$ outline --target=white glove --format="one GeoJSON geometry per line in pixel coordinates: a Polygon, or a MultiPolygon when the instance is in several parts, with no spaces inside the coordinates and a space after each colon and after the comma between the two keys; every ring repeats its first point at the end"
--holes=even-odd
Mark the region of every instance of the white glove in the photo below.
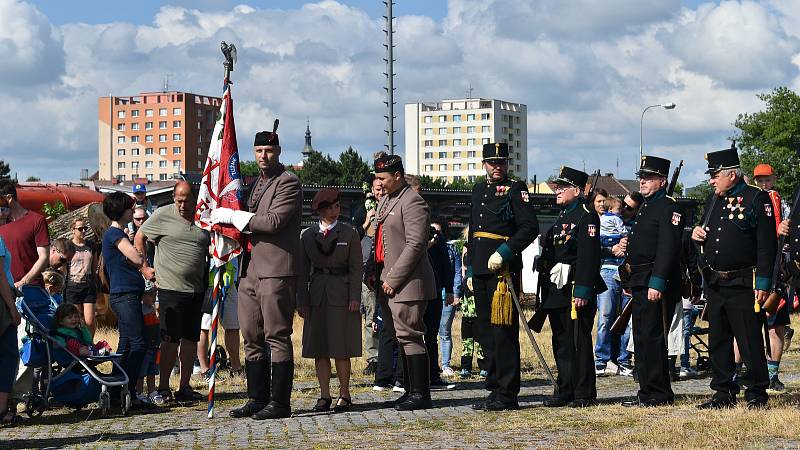
{"type": "Polygon", "coordinates": [[[240,231],[244,231],[251,219],[255,214],[250,212],[234,210],[227,208],[218,208],[211,211],[211,224],[232,224],[240,231]]]}
{"type": "Polygon", "coordinates": [[[467,288],[471,291],[473,291],[473,279],[472,277],[468,277],[466,281],[467,288]]]}
{"type": "Polygon", "coordinates": [[[503,262],[503,258],[498,252],[494,252],[488,260],[488,269],[494,272],[498,271],[502,266],[503,262]]]}
{"type": "Polygon", "coordinates": [[[550,281],[559,289],[563,288],[567,283],[569,276],[570,269],[570,265],[561,263],[556,263],[553,267],[550,272],[550,281]]]}

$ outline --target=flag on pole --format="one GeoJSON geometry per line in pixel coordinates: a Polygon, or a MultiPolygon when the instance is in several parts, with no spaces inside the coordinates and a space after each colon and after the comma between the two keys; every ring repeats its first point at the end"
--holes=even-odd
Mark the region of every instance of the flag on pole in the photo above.
{"type": "Polygon", "coordinates": [[[226,77],[224,81],[222,102],[212,136],[207,159],[199,192],[195,216],[195,225],[210,232],[212,248],[212,310],[210,371],[208,401],[208,418],[214,418],[214,391],[217,368],[216,352],[218,324],[226,295],[231,287],[230,277],[225,277],[225,265],[242,252],[244,237],[237,228],[229,224],[211,224],[211,211],[217,208],[242,209],[242,186],[235,130],[230,80],[226,77]]]}

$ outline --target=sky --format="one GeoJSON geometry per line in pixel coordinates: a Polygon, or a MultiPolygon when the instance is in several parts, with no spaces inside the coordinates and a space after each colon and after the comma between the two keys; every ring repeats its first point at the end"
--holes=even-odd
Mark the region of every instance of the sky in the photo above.
{"type": "MultiPolygon", "coordinates": [[[[524,103],[528,109],[528,177],[547,178],[562,165],[614,173],[632,179],[638,160],[640,115],[647,105],[675,102],[675,110],[652,109],[644,116],[644,153],[686,161],[682,179],[689,187],[703,181],[705,152],[727,148],[737,115],[765,108],[756,95],[782,85],[800,91],[800,0],[727,1],[671,0],[396,0],[396,152],[404,154],[403,103],[461,97],[471,84],[474,96],[524,103]]],[[[106,95],[130,95],[161,89],[166,75],[172,89],[219,96],[223,77],[219,41],[236,43],[240,61],[232,75],[237,132],[242,159],[250,159],[251,137],[278,116],[285,163],[299,162],[306,122],[310,121],[315,149],[336,156],[351,145],[366,158],[385,144],[382,5],[378,0],[256,1],[195,0],[116,2],[85,0],[77,2],[0,0],[0,115],[0,159],[8,161],[21,180],[33,175],[51,181],[77,180],[82,168],[97,170],[97,98],[106,95]]]]}

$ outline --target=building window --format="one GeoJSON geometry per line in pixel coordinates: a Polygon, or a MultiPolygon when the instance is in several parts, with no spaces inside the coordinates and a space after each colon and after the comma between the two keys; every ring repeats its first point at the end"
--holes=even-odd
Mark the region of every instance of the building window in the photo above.
{"type": "Polygon", "coordinates": [[[159,142],[166,142],[167,140],[167,136],[168,135],[162,134],[160,135],[159,136],[159,142]]]}
{"type": "Polygon", "coordinates": [[[152,117],[153,115],[153,110],[151,109],[146,109],[145,112],[146,117],[152,117]]]}
{"type": "Polygon", "coordinates": [[[202,169],[203,168],[202,163],[201,161],[197,161],[197,167],[198,169],[202,169]]]}
{"type": "Polygon", "coordinates": [[[131,168],[134,169],[138,169],[139,167],[139,162],[137,161],[133,161],[131,165],[131,168]]]}
{"type": "Polygon", "coordinates": [[[151,135],[146,135],[145,138],[145,142],[150,143],[154,142],[153,141],[153,136],[151,135]]]}
{"type": "Polygon", "coordinates": [[[513,145],[509,145],[509,152],[513,152],[514,151],[514,147],[513,145]]]}
{"type": "Polygon", "coordinates": [[[439,140],[438,142],[438,146],[443,147],[443,146],[447,146],[447,140],[439,140]]]}
{"type": "Polygon", "coordinates": [[[181,115],[182,111],[181,112],[181,108],[173,108],[173,115],[177,115],[175,116],[181,115]]]}
{"type": "Polygon", "coordinates": [[[426,135],[433,135],[433,129],[431,128],[425,128],[424,133],[426,135]]]}
{"type": "Polygon", "coordinates": [[[177,120],[173,121],[173,128],[181,128],[182,125],[180,120],[177,120]]]}
{"type": "Polygon", "coordinates": [[[425,140],[424,142],[424,146],[427,147],[432,147],[433,145],[433,140],[425,140]]]}
{"type": "Polygon", "coordinates": [[[423,118],[423,122],[426,123],[431,123],[432,121],[432,116],[426,116],[423,118]]]}
{"type": "Polygon", "coordinates": [[[460,151],[456,151],[453,153],[453,157],[455,158],[459,158],[461,157],[461,153],[460,151]]]}
{"type": "Polygon", "coordinates": [[[475,145],[475,139],[473,138],[469,138],[471,139],[467,139],[467,145],[470,146],[475,145]]]}
{"type": "Polygon", "coordinates": [[[176,160],[174,161],[173,162],[173,168],[180,170],[181,165],[181,161],[180,160],[176,160]]]}
{"type": "Polygon", "coordinates": [[[202,129],[202,122],[198,121],[197,124],[197,129],[202,129]]]}
{"type": "Polygon", "coordinates": [[[476,166],[476,164],[474,163],[468,163],[467,165],[467,169],[470,170],[475,170],[476,166]]]}
{"type": "Polygon", "coordinates": [[[198,146],[197,151],[197,155],[202,155],[202,148],[199,148],[198,146]]]}
{"type": "Polygon", "coordinates": [[[516,159],[520,159],[520,154],[518,151],[515,155],[516,159]]]}
{"type": "Polygon", "coordinates": [[[173,147],[173,153],[174,155],[181,154],[181,147],[173,147]]]}
{"type": "Polygon", "coordinates": [[[425,152],[424,154],[424,158],[427,159],[432,159],[433,157],[433,152],[425,152]]]}
{"type": "Polygon", "coordinates": [[[197,116],[202,118],[203,116],[203,111],[199,109],[197,111],[197,116]]]}
{"type": "Polygon", "coordinates": [[[453,168],[454,171],[461,170],[461,164],[455,164],[454,163],[453,168]]]}
{"type": "Polygon", "coordinates": [[[145,168],[152,168],[153,166],[153,161],[146,161],[145,164],[145,168]]]}
{"type": "Polygon", "coordinates": [[[123,110],[119,111],[118,112],[118,118],[123,118],[127,117],[125,115],[125,111],[121,111],[123,110]]]}
{"type": "Polygon", "coordinates": [[[462,140],[460,139],[454,139],[453,142],[453,146],[460,146],[462,142],[462,140]]]}
{"type": "Polygon", "coordinates": [[[476,157],[476,152],[474,151],[468,151],[467,153],[467,157],[470,158],[476,157]]]}
{"type": "Polygon", "coordinates": [[[476,127],[474,126],[468,126],[467,129],[467,133],[471,134],[474,133],[475,133],[476,127]]]}
{"type": "Polygon", "coordinates": [[[131,138],[131,142],[134,143],[138,143],[140,139],[140,137],[138,136],[132,136],[131,138]]]}
{"type": "Polygon", "coordinates": [[[488,138],[483,138],[482,140],[482,144],[488,144],[490,143],[490,139],[488,138]]]}
{"type": "Polygon", "coordinates": [[[467,118],[468,121],[475,120],[475,114],[469,114],[468,113],[467,118]]]}
{"type": "Polygon", "coordinates": [[[438,129],[438,134],[441,135],[446,135],[447,133],[447,129],[446,127],[442,127],[438,129]]]}
{"type": "Polygon", "coordinates": [[[520,165],[516,165],[516,171],[519,173],[521,170],[520,165]]]}
{"type": "Polygon", "coordinates": [[[477,177],[473,175],[469,176],[468,177],[468,181],[471,182],[475,182],[477,177]]]}
{"type": "Polygon", "coordinates": [[[159,180],[162,181],[166,181],[168,179],[168,175],[163,173],[159,174],[159,180]]]}
{"type": "Polygon", "coordinates": [[[168,155],[167,154],[167,148],[165,147],[160,147],[159,150],[159,155],[164,156],[168,155]]]}
{"type": "Polygon", "coordinates": [[[518,147],[520,146],[520,142],[518,139],[516,142],[516,146],[518,147]]]}
{"type": "MultiPolygon", "coordinates": [[[[181,141],[181,134],[173,134],[172,140],[173,139],[175,141],[181,141]]],[[[203,141],[201,140],[200,140],[201,142],[203,141]]]]}
{"type": "Polygon", "coordinates": [[[515,128],[514,132],[516,132],[514,133],[518,135],[520,134],[520,130],[519,128],[515,128]]]}
{"type": "Polygon", "coordinates": [[[438,122],[442,123],[446,121],[446,115],[439,115],[438,118],[438,122]]]}
{"type": "Polygon", "coordinates": [[[167,166],[167,161],[161,160],[163,161],[159,161],[159,168],[166,168],[167,166]]]}
{"type": "Polygon", "coordinates": [[[457,114],[452,116],[452,121],[455,122],[460,122],[461,120],[461,115],[459,114],[457,114]]]}
{"type": "Polygon", "coordinates": [[[482,113],[481,116],[481,120],[489,120],[490,118],[490,114],[488,113],[482,113]]]}
{"type": "Polygon", "coordinates": [[[513,142],[513,136],[512,134],[508,134],[508,140],[513,142]]]}
{"type": "Polygon", "coordinates": [[[131,129],[135,131],[140,129],[139,123],[132,123],[131,125],[131,129]]]}
{"type": "Polygon", "coordinates": [[[461,133],[461,127],[453,127],[453,134],[457,134],[461,133]]]}
{"type": "Polygon", "coordinates": [[[439,164],[438,168],[440,172],[441,171],[446,171],[447,169],[447,164],[439,164]]]}
{"type": "Polygon", "coordinates": [[[153,123],[151,122],[146,122],[145,125],[145,130],[152,130],[153,128],[153,123]]]}
{"type": "Polygon", "coordinates": [[[151,174],[146,174],[146,179],[149,181],[153,181],[153,175],[151,174]]]}
{"type": "Polygon", "coordinates": [[[118,139],[118,143],[120,144],[124,144],[126,140],[125,136],[119,136],[118,139]]]}
{"type": "Polygon", "coordinates": [[[438,158],[447,158],[447,153],[445,152],[438,152],[438,158]]]}
{"type": "Polygon", "coordinates": [[[153,148],[145,148],[145,155],[153,155],[153,148]]]}
{"type": "Polygon", "coordinates": [[[125,149],[118,149],[117,151],[117,155],[120,156],[125,156],[126,154],[126,153],[125,149]]]}
{"type": "Polygon", "coordinates": [[[167,121],[160,121],[159,124],[159,129],[166,129],[167,127],[167,121]]]}
{"type": "Polygon", "coordinates": [[[160,108],[159,111],[159,116],[167,116],[167,108],[160,108]]]}
{"type": "Polygon", "coordinates": [[[518,116],[516,117],[515,118],[515,123],[518,124],[520,123],[520,117],[518,116]]]}
{"type": "Polygon", "coordinates": [[[117,164],[117,168],[120,169],[125,169],[126,167],[126,163],[124,162],[118,162],[117,164]]]}
{"type": "Polygon", "coordinates": [[[433,169],[433,165],[425,165],[424,168],[425,171],[428,172],[432,171],[433,169]]]}
{"type": "Polygon", "coordinates": [[[117,125],[117,130],[120,131],[125,131],[125,124],[121,123],[117,125]]]}
{"type": "Polygon", "coordinates": [[[131,155],[134,156],[139,156],[140,152],[138,148],[132,148],[131,151],[131,155]]]}
{"type": "Polygon", "coordinates": [[[482,126],[481,128],[481,132],[486,133],[490,132],[490,126],[482,126]]]}
{"type": "Polygon", "coordinates": [[[118,174],[117,177],[117,181],[125,181],[125,175],[121,174],[118,174]]]}
{"type": "Polygon", "coordinates": [[[131,116],[134,117],[139,117],[139,110],[132,110],[131,112],[131,116]]]}

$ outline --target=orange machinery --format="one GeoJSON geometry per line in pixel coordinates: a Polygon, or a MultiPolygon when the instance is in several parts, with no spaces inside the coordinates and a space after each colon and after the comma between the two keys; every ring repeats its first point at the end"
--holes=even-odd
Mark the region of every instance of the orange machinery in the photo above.
{"type": "Polygon", "coordinates": [[[57,201],[61,201],[69,212],[91,203],[98,202],[102,202],[104,197],[101,193],[85,187],[65,185],[32,183],[21,183],[17,189],[17,194],[20,205],[27,209],[42,212],[42,208],[45,203],[53,204],[57,201]]]}

